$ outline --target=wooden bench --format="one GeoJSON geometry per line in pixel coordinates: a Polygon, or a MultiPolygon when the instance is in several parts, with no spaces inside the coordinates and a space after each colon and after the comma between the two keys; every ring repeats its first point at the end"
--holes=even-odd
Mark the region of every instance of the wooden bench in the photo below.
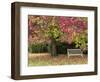
{"type": "Polygon", "coordinates": [[[83,54],[81,50],[82,49],[67,49],[67,54],[69,59],[70,56],[82,56],[83,58],[83,54]]]}

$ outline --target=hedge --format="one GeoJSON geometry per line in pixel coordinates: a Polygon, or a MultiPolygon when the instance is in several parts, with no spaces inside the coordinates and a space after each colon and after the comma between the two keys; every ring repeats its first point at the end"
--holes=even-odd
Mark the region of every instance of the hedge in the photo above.
{"type": "Polygon", "coordinates": [[[48,52],[47,45],[48,44],[31,44],[33,45],[29,45],[28,50],[29,52],[34,53],[39,53],[48,52]]]}
{"type": "MultiPolygon", "coordinates": [[[[50,54],[51,50],[50,49],[50,45],[46,44],[31,44],[33,45],[29,45],[28,50],[29,52],[34,53],[42,53],[49,52],[50,54]]],[[[68,44],[64,42],[56,42],[57,55],[58,54],[67,54],[67,49],[69,48],[70,49],[71,48],[75,48],[75,44],[73,42],[72,44],[68,44]]],[[[86,51],[85,53],[87,53],[86,51]]]]}

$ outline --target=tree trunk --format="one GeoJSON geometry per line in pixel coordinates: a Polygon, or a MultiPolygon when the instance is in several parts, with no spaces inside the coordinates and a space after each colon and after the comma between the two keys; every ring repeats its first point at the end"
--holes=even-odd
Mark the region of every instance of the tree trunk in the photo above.
{"type": "Polygon", "coordinates": [[[50,48],[51,57],[52,56],[58,56],[56,48],[56,43],[55,39],[51,39],[50,48]]]}

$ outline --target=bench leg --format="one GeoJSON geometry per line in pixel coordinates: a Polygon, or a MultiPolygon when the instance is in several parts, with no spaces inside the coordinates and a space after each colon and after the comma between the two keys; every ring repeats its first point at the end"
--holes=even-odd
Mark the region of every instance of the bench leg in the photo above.
{"type": "Polygon", "coordinates": [[[69,59],[69,52],[67,54],[69,59]]]}
{"type": "Polygon", "coordinates": [[[83,57],[83,54],[80,55],[83,57]]]}

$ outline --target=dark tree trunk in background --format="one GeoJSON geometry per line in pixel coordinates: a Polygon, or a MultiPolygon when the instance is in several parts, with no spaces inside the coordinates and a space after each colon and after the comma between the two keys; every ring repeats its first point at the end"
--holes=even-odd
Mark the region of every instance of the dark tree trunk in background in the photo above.
{"type": "Polygon", "coordinates": [[[53,56],[58,56],[56,46],[56,40],[52,38],[51,37],[51,42],[49,46],[49,51],[52,57],[53,56]]]}

